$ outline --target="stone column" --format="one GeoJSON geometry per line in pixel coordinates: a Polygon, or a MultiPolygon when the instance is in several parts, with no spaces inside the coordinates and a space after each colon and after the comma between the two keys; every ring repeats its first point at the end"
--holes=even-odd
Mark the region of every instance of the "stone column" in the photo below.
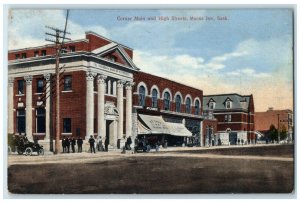
{"type": "Polygon", "coordinates": [[[126,138],[131,137],[132,139],[132,86],[135,84],[132,82],[127,82],[126,85],[126,138]]]}
{"type": "Polygon", "coordinates": [[[90,136],[94,134],[94,90],[93,86],[94,82],[94,75],[92,72],[88,71],[87,73],[86,71],[86,135],[85,139],[88,140],[90,136]]]}
{"type": "Polygon", "coordinates": [[[113,95],[116,95],[116,90],[117,82],[115,81],[113,81],[113,95]]]}
{"type": "Polygon", "coordinates": [[[117,108],[119,112],[118,127],[118,140],[123,139],[123,119],[124,121],[123,114],[123,89],[124,81],[120,80],[117,83],[117,108]]]}
{"type": "Polygon", "coordinates": [[[34,78],[30,75],[26,76],[24,78],[26,81],[26,135],[28,139],[32,141],[33,140],[32,129],[32,78],[34,78]]]}
{"type": "Polygon", "coordinates": [[[110,95],[111,95],[111,80],[108,80],[107,85],[109,86],[107,87],[108,91],[107,94],[110,95]]]}
{"type": "Polygon", "coordinates": [[[14,83],[14,78],[9,78],[8,83],[8,122],[7,120],[8,124],[8,132],[9,134],[13,134],[14,132],[14,118],[13,120],[14,116],[13,105],[14,91],[13,87],[14,83]]]}
{"type": "Polygon", "coordinates": [[[46,119],[45,128],[45,140],[50,140],[50,87],[51,89],[50,84],[51,74],[49,73],[45,74],[44,73],[44,77],[46,81],[46,88],[45,92],[46,100],[46,104],[45,108],[46,112],[46,117],[45,121],[46,119]]]}
{"type": "Polygon", "coordinates": [[[107,77],[107,76],[102,75],[98,75],[97,80],[98,88],[97,107],[97,116],[98,120],[97,124],[98,136],[101,136],[103,141],[105,141],[106,131],[106,125],[104,116],[105,98],[104,96],[105,92],[106,85],[105,81],[107,77]]]}

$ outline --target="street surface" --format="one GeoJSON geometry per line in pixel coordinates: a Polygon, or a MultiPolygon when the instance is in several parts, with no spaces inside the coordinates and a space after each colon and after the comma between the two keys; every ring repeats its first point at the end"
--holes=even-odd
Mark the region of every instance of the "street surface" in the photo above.
{"type": "Polygon", "coordinates": [[[294,145],[259,145],[255,146],[245,146],[200,148],[196,147],[174,148],[163,149],[157,152],[131,154],[128,150],[126,154],[121,154],[119,150],[107,152],[99,152],[95,154],[85,153],[77,153],[37,156],[28,156],[12,154],[8,156],[8,189],[11,193],[22,194],[143,194],[180,194],[243,193],[291,193],[294,188],[294,145]]]}

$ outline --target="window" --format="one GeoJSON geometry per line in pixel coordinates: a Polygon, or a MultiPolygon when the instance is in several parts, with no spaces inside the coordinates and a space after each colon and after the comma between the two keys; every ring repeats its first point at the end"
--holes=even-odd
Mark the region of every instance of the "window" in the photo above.
{"type": "Polygon", "coordinates": [[[25,111],[24,109],[21,109],[17,110],[17,132],[20,133],[25,133],[25,125],[26,127],[25,122],[26,122],[25,115],[25,111]]]}
{"type": "Polygon", "coordinates": [[[18,94],[20,95],[24,94],[24,80],[20,80],[16,81],[18,82],[18,94]]]}
{"type": "Polygon", "coordinates": [[[64,76],[64,91],[68,91],[72,90],[72,76],[64,76]]]}
{"type": "Polygon", "coordinates": [[[139,89],[139,106],[145,106],[145,87],[144,86],[140,86],[139,89]]]}
{"type": "Polygon", "coordinates": [[[16,59],[20,59],[20,54],[16,54],[15,57],[16,59]]]}
{"type": "Polygon", "coordinates": [[[158,93],[156,89],[153,89],[152,92],[152,106],[153,108],[157,108],[157,97],[158,93]]]}
{"type": "Polygon", "coordinates": [[[186,113],[191,113],[191,99],[189,98],[187,98],[186,103],[186,113]]]}
{"type": "Polygon", "coordinates": [[[164,109],[166,110],[170,110],[170,94],[167,92],[165,92],[164,95],[164,109]]]}
{"type": "Polygon", "coordinates": [[[176,107],[175,111],[178,112],[180,112],[181,108],[181,98],[178,94],[175,99],[176,107]]]}
{"type": "Polygon", "coordinates": [[[213,102],[209,102],[209,109],[211,109],[211,110],[215,108],[215,103],[213,102]]]}
{"type": "Polygon", "coordinates": [[[71,133],[71,118],[63,118],[63,133],[71,133]]]}
{"type": "Polygon", "coordinates": [[[46,56],[46,50],[42,50],[41,53],[42,56],[46,56]]]}
{"type": "Polygon", "coordinates": [[[228,115],[228,122],[231,122],[231,115],[228,115]]]}
{"type": "Polygon", "coordinates": [[[34,53],[34,57],[38,57],[39,55],[39,51],[35,51],[34,53]]]}
{"type": "Polygon", "coordinates": [[[224,118],[225,122],[231,122],[231,115],[229,114],[230,115],[225,115],[225,120],[224,118]]]}
{"type": "Polygon", "coordinates": [[[39,133],[45,133],[45,109],[43,108],[37,108],[36,111],[36,125],[37,127],[36,132],[39,133]]]}
{"type": "Polygon", "coordinates": [[[230,101],[226,101],[226,109],[230,109],[231,107],[232,102],[230,101]]]}
{"type": "Polygon", "coordinates": [[[69,46],[70,52],[75,52],[75,46],[69,46]]]}
{"type": "Polygon", "coordinates": [[[27,57],[26,53],[22,53],[22,57],[21,58],[23,59],[27,57]]]}
{"type": "Polygon", "coordinates": [[[43,87],[44,83],[43,85],[43,79],[37,79],[37,93],[42,93],[43,91],[43,87]]]}
{"type": "Polygon", "coordinates": [[[195,105],[195,115],[199,115],[200,109],[200,104],[198,100],[196,100],[195,105]]]}

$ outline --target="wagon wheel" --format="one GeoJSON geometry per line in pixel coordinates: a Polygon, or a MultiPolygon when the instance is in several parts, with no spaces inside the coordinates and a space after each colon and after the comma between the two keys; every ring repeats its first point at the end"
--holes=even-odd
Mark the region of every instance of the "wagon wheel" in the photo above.
{"type": "Polygon", "coordinates": [[[44,155],[44,149],[39,149],[38,154],[40,155],[44,155]]]}
{"type": "Polygon", "coordinates": [[[25,150],[25,155],[27,156],[31,156],[31,155],[33,151],[31,147],[27,147],[25,150]]]}

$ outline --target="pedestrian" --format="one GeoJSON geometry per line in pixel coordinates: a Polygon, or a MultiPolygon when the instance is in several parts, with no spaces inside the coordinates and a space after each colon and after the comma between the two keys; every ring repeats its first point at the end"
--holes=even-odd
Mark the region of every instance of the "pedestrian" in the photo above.
{"type": "Polygon", "coordinates": [[[102,138],[100,135],[99,139],[99,143],[98,141],[99,145],[98,144],[99,148],[98,150],[100,151],[104,151],[103,142],[102,143],[102,138]]]}
{"type": "Polygon", "coordinates": [[[76,140],[73,136],[71,140],[72,153],[75,153],[75,150],[76,140]]]}
{"type": "Polygon", "coordinates": [[[126,147],[127,145],[126,149],[128,150],[131,150],[131,147],[130,146],[132,143],[131,137],[128,137],[126,141],[126,147]]]}
{"type": "Polygon", "coordinates": [[[83,152],[82,151],[82,146],[83,142],[82,138],[78,136],[77,140],[78,152],[79,153],[83,152]]]}
{"type": "Polygon", "coordinates": [[[63,153],[67,152],[66,151],[66,137],[64,136],[62,140],[62,143],[63,153]]]}
{"type": "Polygon", "coordinates": [[[70,139],[68,138],[67,137],[65,141],[67,152],[70,153],[70,139]]]}
{"type": "Polygon", "coordinates": [[[108,141],[109,141],[107,137],[105,139],[105,151],[108,152],[108,141]]]}
{"type": "Polygon", "coordinates": [[[94,147],[95,141],[95,140],[91,134],[89,141],[91,153],[94,151],[94,153],[96,153],[95,150],[95,145],[94,147]]]}

